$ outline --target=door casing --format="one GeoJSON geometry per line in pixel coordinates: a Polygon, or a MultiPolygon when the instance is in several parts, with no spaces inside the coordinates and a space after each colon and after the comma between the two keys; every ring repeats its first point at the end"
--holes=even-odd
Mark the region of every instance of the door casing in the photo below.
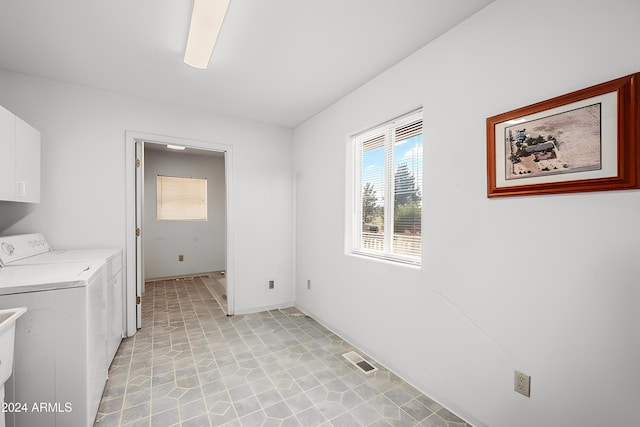
{"type": "Polygon", "coordinates": [[[226,227],[226,276],[228,315],[234,315],[234,242],[233,211],[233,188],[232,181],[233,151],[230,145],[131,131],[125,131],[126,171],[125,179],[126,187],[126,206],[125,289],[124,293],[125,329],[126,336],[132,336],[141,325],[140,319],[141,305],[136,303],[136,297],[142,295],[144,278],[142,267],[143,260],[141,242],[144,231],[142,226],[140,236],[136,236],[136,229],[142,214],[143,198],[143,191],[137,190],[136,174],[143,174],[144,160],[138,156],[144,143],[180,145],[189,148],[221,152],[225,153],[226,227]],[[136,168],[136,159],[140,159],[142,163],[140,167],[136,168]]]}

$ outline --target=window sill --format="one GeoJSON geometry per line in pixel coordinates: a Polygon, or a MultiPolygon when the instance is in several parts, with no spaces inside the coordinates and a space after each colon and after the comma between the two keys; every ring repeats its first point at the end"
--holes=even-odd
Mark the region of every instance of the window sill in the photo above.
{"type": "Polygon", "coordinates": [[[358,251],[353,251],[351,252],[347,252],[346,255],[351,256],[362,259],[370,260],[376,262],[381,262],[383,263],[401,267],[406,267],[414,269],[421,270],[421,262],[417,260],[408,260],[390,257],[383,255],[371,254],[373,253],[358,251]]]}

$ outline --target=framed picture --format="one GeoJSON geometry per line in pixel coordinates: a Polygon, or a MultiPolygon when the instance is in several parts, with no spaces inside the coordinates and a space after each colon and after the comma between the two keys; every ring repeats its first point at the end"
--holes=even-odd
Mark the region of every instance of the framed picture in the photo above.
{"type": "Polygon", "coordinates": [[[640,72],[495,116],[487,118],[487,173],[488,197],[514,196],[631,189],[640,188],[640,108],[640,72]]]}

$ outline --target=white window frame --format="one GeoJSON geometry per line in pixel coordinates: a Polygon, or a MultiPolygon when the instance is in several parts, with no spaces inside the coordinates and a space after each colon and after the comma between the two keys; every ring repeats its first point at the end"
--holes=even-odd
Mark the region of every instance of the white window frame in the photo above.
{"type": "MultiPolygon", "coordinates": [[[[395,129],[402,127],[417,120],[423,121],[423,111],[419,109],[366,131],[350,136],[350,158],[347,168],[352,170],[352,184],[347,190],[348,197],[352,199],[348,202],[351,212],[346,216],[350,222],[345,229],[351,230],[351,237],[347,236],[347,253],[404,264],[419,266],[421,265],[423,249],[421,243],[419,256],[409,256],[393,252],[393,232],[384,234],[384,249],[380,251],[361,247],[363,226],[362,209],[362,197],[363,183],[361,177],[362,163],[362,153],[359,141],[366,140],[384,131],[386,152],[385,159],[385,172],[384,183],[386,192],[385,199],[384,230],[394,230],[394,173],[387,173],[393,170],[394,161],[393,157],[395,140],[395,129]]],[[[424,131],[422,131],[423,139],[422,147],[424,145],[424,131]]],[[[421,175],[423,168],[421,164],[421,175]]],[[[423,221],[421,217],[421,228],[423,221]]]]}

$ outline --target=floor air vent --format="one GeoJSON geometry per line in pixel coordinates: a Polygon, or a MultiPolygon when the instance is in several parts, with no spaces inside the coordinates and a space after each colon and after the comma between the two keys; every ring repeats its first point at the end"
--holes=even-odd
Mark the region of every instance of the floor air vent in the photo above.
{"type": "Polygon", "coordinates": [[[346,353],[342,356],[366,374],[369,374],[378,370],[378,368],[374,366],[363,358],[362,356],[353,351],[346,353]]]}

